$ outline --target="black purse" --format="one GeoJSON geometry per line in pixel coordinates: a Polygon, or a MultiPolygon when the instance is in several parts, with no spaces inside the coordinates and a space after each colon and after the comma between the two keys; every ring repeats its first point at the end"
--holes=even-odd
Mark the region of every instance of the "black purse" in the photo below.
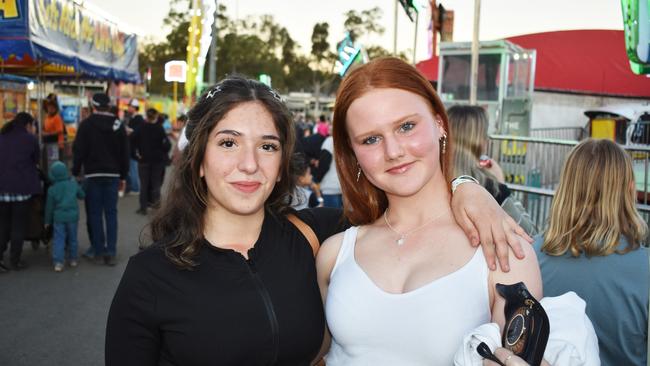
{"type": "Polygon", "coordinates": [[[504,311],[506,320],[505,329],[502,336],[502,343],[504,348],[508,349],[532,366],[537,366],[541,363],[548,340],[549,334],[549,320],[547,315],[540,303],[532,296],[522,281],[518,283],[511,285],[496,284],[497,292],[504,298],[506,302],[504,311]]]}

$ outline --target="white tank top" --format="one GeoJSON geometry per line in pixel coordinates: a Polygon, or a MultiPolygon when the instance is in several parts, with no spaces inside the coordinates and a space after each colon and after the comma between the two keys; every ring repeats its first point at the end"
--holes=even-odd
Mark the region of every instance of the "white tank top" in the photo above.
{"type": "Polygon", "coordinates": [[[479,325],[490,322],[491,317],[488,288],[488,269],[481,249],[477,250],[468,263],[457,270],[419,288],[403,294],[391,294],[378,287],[367,275],[354,259],[354,252],[358,227],[351,227],[346,232],[332,272],[325,307],[327,321],[332,337],[332,344],[326,359],[327,366],[393,365],[452,365],[454,354],[462,343],[463,336],[479,325]]]}

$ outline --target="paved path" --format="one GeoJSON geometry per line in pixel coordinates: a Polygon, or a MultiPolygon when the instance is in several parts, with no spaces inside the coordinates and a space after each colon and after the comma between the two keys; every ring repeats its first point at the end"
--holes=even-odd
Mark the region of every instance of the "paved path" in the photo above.
{"type": "MultiPolygon", "coordinates": [[[[126,196],[118,202],[118,265],[114,267],[94,264],[81,258],[78,268],[66,267],[63,273],[54,273],[47,249],[42,247],[34,251],[29,243],[24,245],[23,258],[30,267],[23,271],[0,274],[0,366],[75,365],[103,365],[105,327],[109,306],[129,257],[137,252],[139,236],[147,222],[147,218],[136,214],[138,196],[126,196]]],[[[85,217],[82,212],[79,228],[79,255],[90,246],[85,227],[85,217]]]]}

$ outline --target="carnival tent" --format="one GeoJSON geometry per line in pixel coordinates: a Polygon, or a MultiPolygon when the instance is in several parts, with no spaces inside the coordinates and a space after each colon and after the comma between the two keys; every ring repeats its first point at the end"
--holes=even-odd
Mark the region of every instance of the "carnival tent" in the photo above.
{"type": "MultiPolygon", "coordinates": [[[[645,98],[650,97],[650,78],[644,75],[636,75],[631,71],[625,49],[624,31],[616,30],[568,30],[522,35],[506,39],[526,49],[535,49],[537,56],[534,90],[575,93],[580,94],[645,98]]],[[[429,80],[438,81],[438,56],[434,58],[417,63],[417,67],[429,80]]]]}
{"type": "Polygon", "coordinates": [[[119,29],[117,25],[75,1],[69,0],[0,0],[0,73],[5,73],[39,77],[44,76],[79,77],[135,83],[141,82],[138,69],[137,36],[119,29]]]}

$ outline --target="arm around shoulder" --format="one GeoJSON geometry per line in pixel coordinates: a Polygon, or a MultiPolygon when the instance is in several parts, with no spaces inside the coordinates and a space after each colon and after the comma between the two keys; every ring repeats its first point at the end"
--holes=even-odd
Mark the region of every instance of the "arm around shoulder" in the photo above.
{"type": "Polygon", "coordinates": [[[136,256],[130,259],[112,302],[109,313],[106,331],[105,356],[105,362],[106,366],[129,365],[157,365],[160,351],[160,343],[159,332],[156,319],[156,299],[155,292],[151,283],[151,275],[142,260],[136,256]]]}

